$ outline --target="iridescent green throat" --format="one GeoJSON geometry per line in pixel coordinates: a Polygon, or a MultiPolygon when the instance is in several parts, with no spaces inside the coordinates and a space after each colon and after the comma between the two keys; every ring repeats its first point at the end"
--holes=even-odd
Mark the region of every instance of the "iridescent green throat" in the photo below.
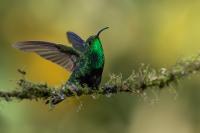
{"type": "Polygon", "coordinates": [[[92,43],[90,47],[90,54],[92,59],[91,62],[92,67],[96,69],[102,68],[104,65],[104,54],[101,42],[100,42],[99,38],[95,38],[92,43]]]}

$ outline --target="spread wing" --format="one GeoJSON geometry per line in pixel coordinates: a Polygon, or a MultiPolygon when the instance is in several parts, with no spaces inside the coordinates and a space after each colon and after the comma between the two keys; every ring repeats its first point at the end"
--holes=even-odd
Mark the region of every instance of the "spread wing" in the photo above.
{"type": "Polygon", "coordinates": [[[41,56],[42,57],[50,61],[59,65],[68,70],[73,71],[74,68],[76,64],[76,62],[79,57],[79,55],[73,48],[69,47],[59,44],[55,44],[50,42],[38,41],[26,41],[22,42],[17,42],[12,46],[23,51],[28,52],[34,52],[41,56]]]}
{"type": "Polygon", "coordinates": [[[69,41],[72,45],[73,47],[74,48],[79,51],[81,52],[85,52],[87,50],[88,46],[84,40],[76,34],[72,32],[67,32],[66,34],[69,41]]]}

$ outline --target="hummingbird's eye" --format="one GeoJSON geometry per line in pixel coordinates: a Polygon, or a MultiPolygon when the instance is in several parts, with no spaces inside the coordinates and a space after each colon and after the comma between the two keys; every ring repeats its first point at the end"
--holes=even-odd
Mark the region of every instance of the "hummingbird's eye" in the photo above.
{"type": "Polygon", "coordinates": [[[89,43],[89,47],[92,43],[92,41],[91,40],[87,43],[89,43]]]}
{"type": "Polygon", "coordinates": [[[93,40],[93,36],[92,36],[88,38],[87,41],[90,47],[90,45],[91,45],[93,40]]]}

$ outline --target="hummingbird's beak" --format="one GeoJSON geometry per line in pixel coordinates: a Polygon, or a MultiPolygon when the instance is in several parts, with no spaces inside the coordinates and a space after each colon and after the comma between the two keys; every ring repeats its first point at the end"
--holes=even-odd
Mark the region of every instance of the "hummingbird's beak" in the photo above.
{"type": "Polygon", "coordinates": [[[105,30],[109,28],[110,27],[106,27],[104,28],[99,31],[98,32],[96,36],[99,37],[100,33],[105,30]]]}

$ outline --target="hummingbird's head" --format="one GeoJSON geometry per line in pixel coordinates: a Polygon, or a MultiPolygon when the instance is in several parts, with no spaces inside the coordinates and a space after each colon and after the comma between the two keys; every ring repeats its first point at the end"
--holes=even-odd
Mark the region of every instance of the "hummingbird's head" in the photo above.
{"type": "Polygon", "coordinates": [[[97,41],[101,40],[99,38],[100,33],[102,33],[102,31],[103,31],[109,28],[110,27],[107,27],[103,28],[96,33],[98,34],[90,36],[86,41],[86,43],[88,43],[90,47],[95,41],[97,41]]]}

